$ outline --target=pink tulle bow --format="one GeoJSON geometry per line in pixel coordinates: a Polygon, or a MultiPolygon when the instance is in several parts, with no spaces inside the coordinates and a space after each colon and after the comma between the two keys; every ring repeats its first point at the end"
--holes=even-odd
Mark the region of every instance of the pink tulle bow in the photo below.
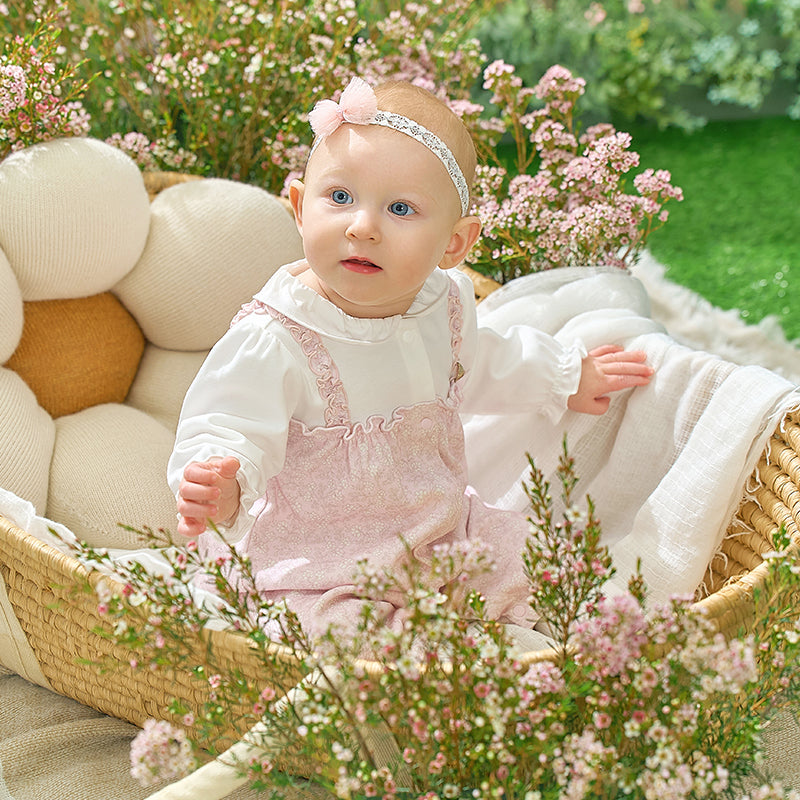
{"type": "Polygon", "coordinates": [[[309,122],[315,135],[322,138],[329,136],[344,122],[365,125],[372,122],[377,112],[377,101],[373,89],[361,78],[353,77],[343,92],[338,103],[328,99],[317,102],[309,115],[309,122]]]}

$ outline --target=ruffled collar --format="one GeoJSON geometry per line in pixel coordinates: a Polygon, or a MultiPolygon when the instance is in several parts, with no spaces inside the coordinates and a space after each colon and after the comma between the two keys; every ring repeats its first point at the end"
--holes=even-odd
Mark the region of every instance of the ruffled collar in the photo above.
{"type": "Polygon", "coordinates": [[[376,342],[390,338],[407,319],[424,316],[432,312],[446,301],[450,280],[446,272],[437,268],[428,278],[405,314],[382,318],[361,318],[350,316],[302,282],[297,276],[306,266],[306,260],[302,259],[280,267],[259,292],[255,295],[255,299],[269,305],[288,317],[310,329],[326,336],[352,341],[376,342]]]}

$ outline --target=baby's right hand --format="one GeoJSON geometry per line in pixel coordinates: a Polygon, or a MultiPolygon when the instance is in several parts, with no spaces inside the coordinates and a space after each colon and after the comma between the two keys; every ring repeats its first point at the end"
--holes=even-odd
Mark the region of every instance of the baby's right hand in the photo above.
{"type": "Polygon", "coordinates": [[[205,462],[192,462],[185,468],[183,478],[178,490],[177,508],[180,518],[177,529],[183,536],[194,538],[200,535],[207,526],[207,522],[230,524],[235,520],[239,507],[240,489],[236,476],[241,463],[235,457],[230,456],[222,458],[213,458],[205,462]]]}

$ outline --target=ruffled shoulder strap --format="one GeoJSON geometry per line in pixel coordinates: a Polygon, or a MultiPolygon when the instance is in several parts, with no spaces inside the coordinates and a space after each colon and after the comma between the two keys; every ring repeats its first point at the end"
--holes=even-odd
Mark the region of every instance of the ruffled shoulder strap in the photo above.
{"type": "Polygon", "coordinates": [[[464,369],[459,359],[462,340],[463,318],[463,309],[457,284],[451,277],[448,295],[448,309],[449,325],[451,336],[451,342],[452,360],[450,378],[450,388],[448,397],[456,402],[460,401],[460,387],[458,383],[464,375],[464,369]]]}
{"type": "Polygon", "coordinates": [[[319,393],[325,405],[324,418],[326,426],[346,424],[350,421],[349,405],[344,387],[337,367],[332,357],[317,333],[295,321],[256,298],[243,306],[231,322],[231,326],[252,313],[268,314],[281,324],[298,344],[306,358],[310,369],[315,376],[319,393]]]}

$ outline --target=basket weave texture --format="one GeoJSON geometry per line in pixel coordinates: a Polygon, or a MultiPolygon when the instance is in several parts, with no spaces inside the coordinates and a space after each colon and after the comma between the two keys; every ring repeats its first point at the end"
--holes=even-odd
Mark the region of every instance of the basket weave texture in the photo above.
{"type": "MultiPolygon", "coordinates": [[[[0,577],[4,580],[11,606],[46,679],[57,692],[110,715],[141,726],[148,718],[165,718],[167,705],[173,697],[196,709],[208,698],[208,685],[187,672],[137,670],[125,667],[102,674],[87,662],[99,662],[110,657],[126,665],[130,654],[95,631],[103,625],[94,594],[74,590],[77,585],[96,585],[101,576],[86,571],[76,559],[41,541],[0,515],[0,577]]],[[[752,476],[748,492],[729,527],[721,549],[709,567],[703,585],[707,595],[695,603],[727,637],[735,635],[752,623],[754,611],[753,592],[765,580],[764,554],[774,549],[774,536],[783,525],[797,545],[800,541],[800,411],[789,413],[772,436],[752,476]]],[[[209,643],[221,663],[239,668],[247,679],[262,681],[261,662],[244,637],[228,631],[209,632],[209,643]]],[[[482,298],[498,285],[475,272],[476,297],[482,298]]],[[[157,191],[172,183],[160,173],[146,182],[157,191]]],[[[554,657],[552,651],[530,652],[525,660],[532,662],[554,657]]],[[[295,680],[302,677],[298,666],[295,680]]]]}

